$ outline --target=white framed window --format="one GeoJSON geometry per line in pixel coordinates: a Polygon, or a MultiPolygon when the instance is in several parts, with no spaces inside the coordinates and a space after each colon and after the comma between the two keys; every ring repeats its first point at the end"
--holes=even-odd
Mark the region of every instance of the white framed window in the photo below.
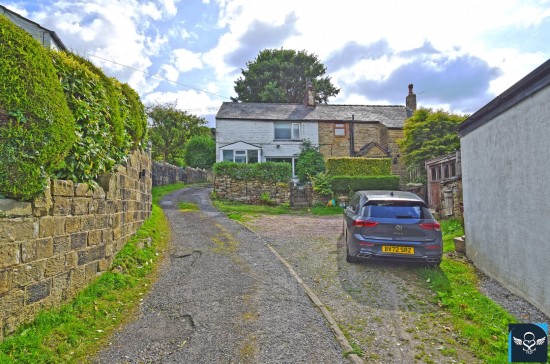
{"type": "Polygon", "coordinates": [[[241,163],[259,163],[259,154],[258,150],[223,150],[223,161],[227,161],[241,163]]]}
{"type": "Polygon", "coordinates": [[[296,176],[295,171],[295,165],[297,161],[297,158],[293,157],[266,157],[266,162],[281,162],[290,163],[292,167],[292,174],[294,177],[296,176]]]}
{"type": "Polygon", "coordinates": [[[274,140],[301,140],[301,130],[300,123],[282,122],[274,122],[274,140]]]}

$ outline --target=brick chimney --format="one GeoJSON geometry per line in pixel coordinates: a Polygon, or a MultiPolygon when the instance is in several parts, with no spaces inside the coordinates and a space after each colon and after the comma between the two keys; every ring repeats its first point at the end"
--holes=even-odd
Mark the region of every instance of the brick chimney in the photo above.
{"type": "Polygon", "coordinates": [[[304,99],[304,104],[307,106],[315,106],[315,96],[313,87],[311,82],[308,79],[306,86],[306,93],[304,99]]]}
{"type": "Polygon", "coordinates": [[[409,84],[408,86],[409,92],[406,98],[406,107],[414,112],[417,108],[416,96],[413,92],[413,84],[409,84]]]}

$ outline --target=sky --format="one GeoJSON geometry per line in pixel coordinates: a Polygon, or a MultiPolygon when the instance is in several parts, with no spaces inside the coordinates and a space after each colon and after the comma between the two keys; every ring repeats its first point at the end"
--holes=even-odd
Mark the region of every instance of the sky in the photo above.
{"type": "Polygon", "coordinates": [[[418,105],[461,114],[472,114],[550,58],[550,0],[376,0],[59,0],[2,0],[2,5],[56,33],[68,48],[93,62],[107,74],[129,84],[139,93],[144,104],[175,103],[177,108],[205,118],[211,127],[215,127],[215,115],[222,103],[236,96],[234,86],[242,71],[264,49],[293,49],[315,54],[326,67],[326,74],[341,93],[329,100],[329,104],[404,105],[409,83],[414,85],[418,105]]]}

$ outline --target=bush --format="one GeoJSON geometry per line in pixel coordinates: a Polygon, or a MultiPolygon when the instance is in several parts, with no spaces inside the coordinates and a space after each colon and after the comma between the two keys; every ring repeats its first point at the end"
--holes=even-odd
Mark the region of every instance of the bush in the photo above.
{"type": "Polygon", "coordinates": [[[255,180],[277,182],[288,182],[292,177],[292,166],[288,163],[267,162],[250,164],[231,162],[220,162],[213,165],[213,170],[215,175],[226,175],[237,180],[255,180]]]}
{"type": "Polygon", "coordinates": [[[296,163],[296,175],[301,182],[311,181],[312,176],[325,171],[325,164],[323,155],[319,152],[317,148],[313,147],[309,140],[305,140],[302,144],[301,151],[298,156],[298,159],[296,163]]]}
{"type": "Polygon", "coordinates": [[[109,120],[111,104],[105,84],[101,77],[91,71],[86,64],[80,62],[80,58],[61,52],[52,52],[52,58],[62,84],[67,102],[76,120],[77,139],[62,166],[57,172],[57,177],[72,180],[76,182],[86,182],[90,183],[100,174],[110,170],[115,163],[119,162],[125,154],[117,147],[109,120]]]}
{"type": "Polygon", "coordinates": [[[330,176],[374,176],[391,175],[391,158],[373,158],[351,157],[342,157],[340,158],[328,158],[326,165],[326,173],[330,176]]]}
{"type": "Polygon", "coordinates": [[[130,136],[133,143],[132,147],[134,148],[143,147],[143,142],[147,136],[147,117],[144,106],[140,99],[138,93],[127,84],[125,83],[119,86],[123,94],[123,98],[121,101],[122,107],[126,110],[123,116],[125,129],[130,136]]]}
{"type": "Polygon", "coordinates": [[[187,143],[185,149],[185,161],[187,165],[191,167],[204,169],[211,168],[216,160],[216,144],[212,137],[204,135],[205,136],[196,136],[191,138],[187,143]]]}
{"type": "Polygon", "coordinates": [[[26,32],[15,25],[4,16],[0,14],[0,170],[0,195],[20,200],[30,200],[42,193],[48,176],[66,155],[76,138],[74,119],[68,107],[48,51],[26,32]]]}
{"type": "Polygon", "coordinates": [[[350,192],[353,192],[361,190],[399,190],[399,176],[336,176],[332,178],[331,183],[333,191],[346,194],[350,192]]]}
{"type": "Polygon", "coordinates": [[[123,114],[120,103],[122,96],[122,90],[117,86],[118,81],[105,75],[101,69],[96,66],[90,61],[78,55],[70,53],[70,56],[77,62],[93,74],[97,76],[96,82],[102,86],[103,91],[101,95],[97,95],[103,98],[105,108],[104,111],[104,116],[106,121],[110,127],[110,134],[112,138],[112,144],[119,148],[124,148],[127,144],[123,114]]]}
{"type": "Polygon", "coordinates": [[[331,183],[331,178],[327,175],[324,173],[320,173],[312,177],[312,187],[315,192],[321,196],[326,197],[331,197],[333,194],[331,183]]]}

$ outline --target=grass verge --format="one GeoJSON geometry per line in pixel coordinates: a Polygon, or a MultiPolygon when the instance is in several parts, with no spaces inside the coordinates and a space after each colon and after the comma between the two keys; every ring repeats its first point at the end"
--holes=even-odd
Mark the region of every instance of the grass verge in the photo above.
{"type": "MultiPolygon", "coordinates": [[[[445,255],[439,269],[421,269],[420,272],[431,290],[435,293],[434,302],[451,314],[451,323],[463,342],[471,348],[475,355],[487,363],[504,363],[508,361],[508,324],[519,322],[500,306],[478,291],[478,278],[474,267],[464,259],[459,258],[453,253],[445,255]]],[[[453,237],[464,235],[459,221],[454,219],[441,221],[444,239],[444,252],[454,252],[453,237]]]]}
{"type": "Polygon", "coordinates": [[[146,294],[155,280],[162,254],[167,247],[170,236],[169,224],[162,210],[157,204],[161,197],[175,190],[183,188],[183,183],[153,188],[153,204],[151,216],[116,256],[112,265],[114,269],[103,274],[75,297],[72,301],[56,309],[50,309],[40,312],[34,321],[21,327],[17,331],[0,342],[0,363],[81,363],[86,362],[105,345],[112,332],[135,314],[142,296],[146,294]]]}
{"type": "Polygon", "coordinates": [[[260,205],[252,205],[235,202],[226,201],[212,198],[214,206],[224,213],[230,218],[239,221],[245,221],[249,220],[255,216],[262,214],[278,215],[279,214],[291,214],[300,215],[309,214],[321,216],[336,215],[341,215],[343,210],[341,207],[329,206],[317,206],[295,209],[291,208],[288,204],[284,204],[276,206],[260,205]]]}

